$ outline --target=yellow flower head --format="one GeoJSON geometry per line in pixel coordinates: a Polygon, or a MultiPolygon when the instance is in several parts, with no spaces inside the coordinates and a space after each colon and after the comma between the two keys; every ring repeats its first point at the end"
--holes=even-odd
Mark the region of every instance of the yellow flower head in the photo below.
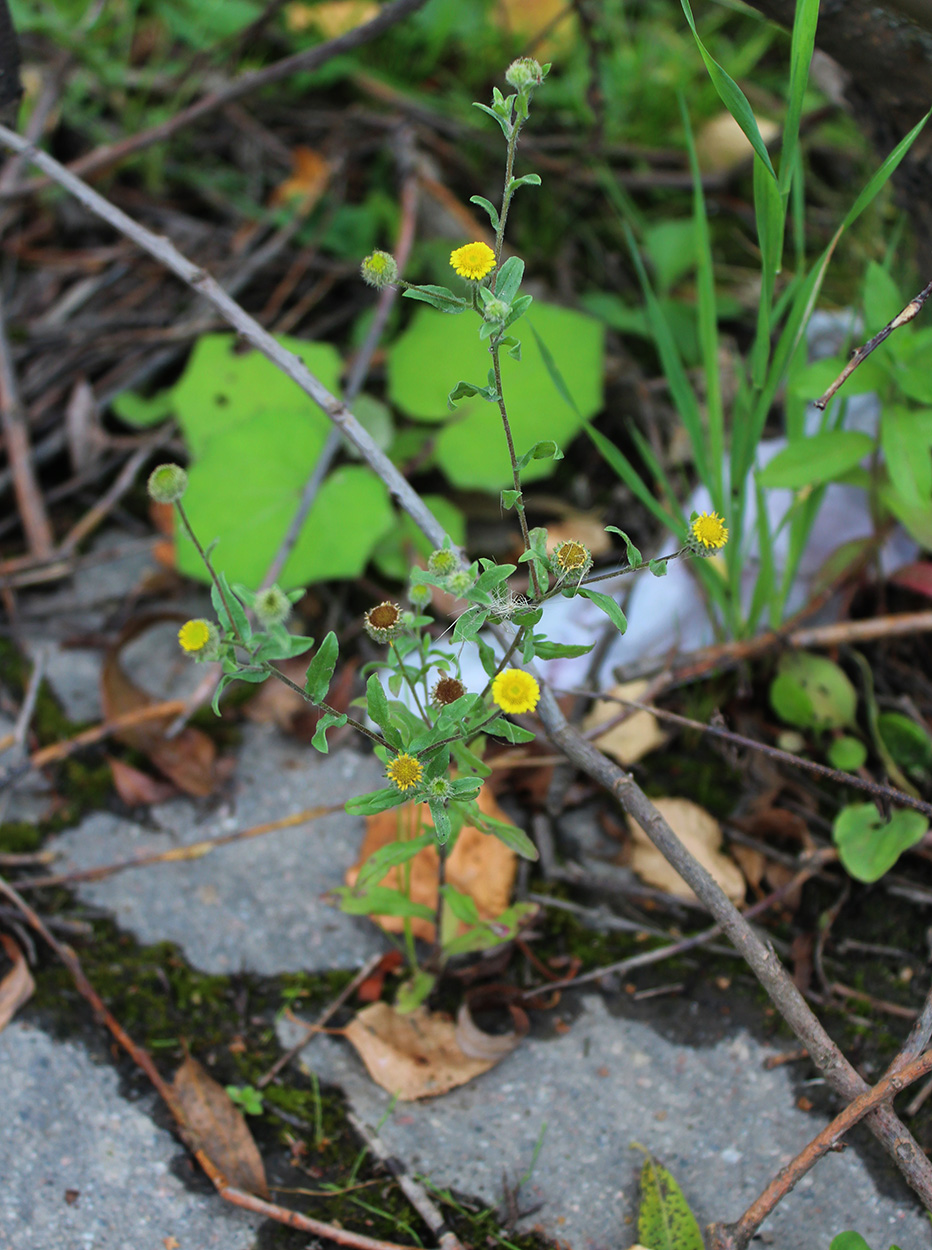
{"type": "Polygon", "coordinates": [[[553,553],[553,559],[561,574],[581,577],[592,567],[592,557],[588,548],[583,544],[575,540],[567,540],[558,544],[553,553]]]}
{"type": "Polygon", "coordinates": [[[728,540],[729,532],[722,519],[716,512],[711,513],[700,513],[692,519],[690,527],[691,546],[699,555],[708,555],[724,547],[728,540]]]}
{"type": "Polygon", "coordinates": [[[178,637],[181,648],[187,653],[196,654],[204,650],[211,638],[211,630],[209,621],[201,619],[193,619],[186,622],[179,631],[178,637]]]}
{"type": "Polygon", "coordinates": [[[492,699],[506,713],[517,714],[535,711],[540,695],[540,686],[533,676],[519,669],[509,668],[498,674],[492,682],[492,699]]]}
{"type": "Polygon", "coordinates": [[[423,767],[416,758],[406,753],[401,753],[391,762],[386,771],[387,776],[399,790],[404,791],[419,784],[423,776],[423,767]]]}
{"type": "Polygon", "coordinates": [[[495,264],[495,253],[485,242],[473,242],[454,250],[450,257],[450,264],[458,275],[472,281],[479,281],[487,275],[493,268],[495,264]]]}

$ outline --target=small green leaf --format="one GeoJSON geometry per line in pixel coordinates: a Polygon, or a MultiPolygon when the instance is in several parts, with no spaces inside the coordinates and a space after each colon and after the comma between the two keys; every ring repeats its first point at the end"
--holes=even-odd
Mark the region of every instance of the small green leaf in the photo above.
{"type": "Polygon", "coordinates": [[[466,924],[479,924],[481,920],[475,901],[471,896],[461,893],[453,887],[447,884],[441,887],[441,892],[447,904],[456,918],[466,924]]]}
{"type": "Polygon", "coordinates": [[[639,567],[642,562],[642,558],[640,550],[636,547],[625,532],[614,526],[605,526],[606,532],[613,533],[621,537],[625,545],[628,563],[633,567],[639,567]]]}
{"type": "Polygon", "coordinates": [[[649,560],[648,567],[650,573],[656,577],[662,577],[666,576],[667,572],[668,561],[664,559],[658,559],[657,558],[649,560]]]}
{"type": "Polygon", "coordinates": [[[347,721],[347,714],[328,712],[322,714],[317,723],[311,744],[315,749],[324,754],[329,753],[329,745],[326,738],[326,731],[332,727],[342,727],[347,721]]]}
{"type": "Polygon", "coordinates": [[[553,440],[543,440],[534,444],[531,449],[520,457],[516,463],[519,470],[523,469],[533,460],[546,460],[550,459],[557,461],[563,459],[563,453],[553,440]]]}
{"type": "Polygon", "coordinates": [[[438,844],[445,845],[451,836],[452,828],[449,812],[445,804],[441,802],[430,801],[429,806],[433,823],[434,836],[438,844]]]}
{"type": "Polygon", "coordinates": [[[483,627],[488,616],[488,609],[481,607],[474,607],[467,610],[458,617],[452,635],[452,642],[457,643],[463,641],[473,641],[483,627]]]}
{"type": "Polygon", "coordinates": [[[483,725],[483,732],[503,739],[513,744],[517,744],[534,740],[535,734],[512,722],[502,717],[499,717],[483,725]]]}
{"type": "Polygon", "coordinates": [[[509,188],[512,192],[519,187],[524,185],[541,186],[541,181],[540,176],[534,173],[531,173],[518,178],[512,178],[509,184],[509,188]]]}
{"type": "Polygon", "coordinates": [[[532,841],[520,828],[481,813],[477,805],[473,803],[469,808],[469,820],[478,829],[497,838],[522,858],[534,861],[538,860],[538,852],[532,841]]]}
{"type": "Polygon", "coordinates": [[[804,652],[793,652],[782,655],[778,668],[778,675],[772,684],[770,693],[771,703],[778,715],[788,723],[799,727],[820,730],[854,725],[857,703],[857,692],[844,671],[825,657],[804,652]]]}
{"type": "Polygon", "coordinates": [[[486,211],[490,219],[493,230],[498,231],[500,219],[498,211],[490,201],[482,196],[475,195],[470,197],[470,202],[478,205],[486,211]]]}
{"type": "Polygon", "coordinates": [[[521,490],[507,489],[501,492],[501,497],[502,505],[505,510],[511,509],[519,499],[521,499],[522,494],[521,490]]]}
{"type": "Polygon", "coordinates": [[[495,285],[495,297],[507,304],[511,304],[518,292],[524,274],[525,264],[518,256],[510,256],[501,266],[496,276],[495,285]]]}
{"type": "Polygon", "coordinates": [[[423,849],[432,844],[433,838],[429,832],[408,841],[389,843],[370,855],[360,869],[354,888],[358,889],[373,884],[381,882],[391,869],[411,860],[423,849]]]}
{"type": "Polygon", "coordinates": [[[493,387],[481,387],[461,380],[449,393],[447,399],[447,405],[452,411],[459,400],[479,395],[489,402],[495,402],[498,397],[493,387]]]}
{"type": "Polygon", "coordinates": [[[561,644],[535,636],[535,647],[537,656],[543,660],[548,660],[560,658],[574,658],[587,654],[594,648],[595,644],[561,644]]]}
{"type": "Polygon", "coordinates": [[[845,734],[831,742],[827,754],[830,764],[838,770],[849,772],[855,772],[864,764],[867,757],[867,748],[861,740],[845,734]]]}
{"type": "Polygon", "coordinates": [[[404,290],[403,296],[413,300],[427,303],[442,312],[454,314],[463,312],[467,306],[464,300],[456,296],[446,287],[427,284],[416,287],[410,287],[404,290]]]}
{"type": "Polygon", "coordinates": [[[434,921],[434,911],[426,905],[413,901],[397,890],[388,887],[375,885],[358,892],[355,887],[335,887],[331,892],[341,898],[341,910],[350,915],[388,915],[416,917],[430,921],[434,921]]]}
{"type": "Polygon", "coordinates": [[[679,1186],[671,1173],[648,1155],[645,1159],[640,1178],[641,1190],[641,1203],[638,1216],[637,1233],[639,1242],[653,1250],[704,1250],[704,1242],[700,1228],[679,1186]]]}
{"type": "MultiPolygon", "coordinates": [[[[852,1231],[848,1231],[840,1234],[834,1238],[830,1246],[830,1250],[871,1250],[871,1247],[859,1233],[852,1231]]],[[[891,1250],[896,1249],[891,1247],[891,1250]]]]}
{"type": "Polygon", "coordinates": [[[305,690],[312,703],[318,704],[326,698],[338,657],[338,642],[335,634],[332,630],[326,636],[308,667],[305,682],[305,690]]]}
{"type": "Polygon", "coordinates": [[[622,634],[626,632],[627,624],[626,618],[620,607],[613,598],[600,592],[595,591],[588,587],[582,585],[576,593],[590,600],[605,613],[622,634]]]}
{"type": "Polygon", "coordinates": [[[371,815],[401,805],[407,801],[405,794],[396,787],[392,786],[354,797],[348,800],[344,805],[347,812],[353,815],[371,815]]]}
{"type": "Polygon", "coordinates": [[[851,876],[865,883],[875,882],[893,867],[900,855],[923,838],[928,829],[928,821],[921,813],[906,808],[894,812],[889,821],[885,821],[872,803],[846,806],[838,815],[834,823],[832,835],[842,863],[851,876]]]}

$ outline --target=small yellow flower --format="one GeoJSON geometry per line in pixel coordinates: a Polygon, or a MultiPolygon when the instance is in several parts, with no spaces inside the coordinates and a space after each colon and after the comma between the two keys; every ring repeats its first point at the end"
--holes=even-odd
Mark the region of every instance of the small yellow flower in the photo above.
{"type": "Polygon", "coordinates": [[[492,682],[492,699],[506,713],[516,714],[535,711],[540,695],[540,686],[533,676],[519,669],[509,668],[498,674],[492,682]]]}
{"type": "Polygon", "coordinates": [[[202,619],[193,619],[186,622],[179,630],[178,637],[180,645],[184,651],[190,654],[195,654],[202,651],[207,645],[211,637],[210,623],[202,619]]]}
{"type": "Polygon", "coordinates": [[[450,264],[458,275],[472,281],[478,281],[485,277],[493,268],[495,264],[495,253],[485,242],[473,242],[454,250],[450,257],[450,264]]]}
{"type": "Polygon", "coordinates": [[[691,521],[690,532],[694,547],[700,554],[708,554],[724,547],[728,540],[729,532],[722,519],[716,512],[711,513],[700,513],[691,521]]]}
{"type": "Polygon", "coordinates": [[[387,768],[387,776],[399,790],[404,791],[419,784],[423,776],[423,767],[417,759],[405,752],[397,756],[387,768]]]}

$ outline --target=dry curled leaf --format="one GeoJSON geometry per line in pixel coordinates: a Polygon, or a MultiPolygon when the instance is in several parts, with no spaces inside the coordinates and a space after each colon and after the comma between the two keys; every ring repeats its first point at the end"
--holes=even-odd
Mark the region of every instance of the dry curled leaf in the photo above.
{"type": "Polygon", "coordinates": [[[24,955],[17,943],[8,934],[0,934],[0,944],[13,965],[0,982],[0,1032],[8,1024],[18,1010],[33,994],[35,985],[24,955]]]}
{"type": "MultiPolygon", "coordinates": [[[[509,905],[516,869],[516,856],[500,840],[469,825],[464,825],[446,862],[445,883],[473,899],[483,920],[496,919],[509,905]]],[[[345,874],[346,884],[353,886],[365,861],[383,846],[398,839],[402,830],[414,837],[433,825],[428,804],[409,805],[367,817],[365,837],[357,861],[345,874]]],[[[436,910],[439,878],[439,859],[435,846],[428,846],[410,861],[410,893],[412,900],[436,910]]],[[[485,815],[507,822],[508,817],[498,806],[487,787],[482,787],[477,804],[485,815]]],[[[430,921],[415,916],[410,922],[415,936],[429,942],[434,940],[435,925],[430,921]]],[[[373,916],[387,932],[403,932],[405,922],[399,916],[373,916]]],[[[391,869],[381,883],[396,890],[400,883],[399,869],[391,869]]]]}
{"type": "MultiPolygon", "coordinates": [[[[624,720],[594,740],[594,745],[626,767],[638,761],[651,751],[663,745],[666,739],[656,718],[650,712],[636,711],[624,720]]],[[[598,700],[582,724],[586,732],[609,722],[626,710],[623,705],[612,700],[625,699],[639,701],[649,684],[645,679],[617,685],[605,692],[614,698],[598,700]]]]}
{"type": "Polygon", "coordinates": [[[292,174],[274,189],[270,197],[270,203],[273,207],[283,205],[292,206],[303,213],[309,212],[320,199],[326,189],[332,172],[331,165],[320,152],[299,144],[292,151],[292,174]]]}
{"type": "MultiPolygon", "coordinates": [[[[660,798],[654,800],[654,805],[689,852],[708,871],[732,902],[739,904],[745,900],[745,881],[737,865],[721,851],[722,831],[716,819],[697,804],[681,798],[660,798]]],[[[628,822],[634,842],[630,866],[646,883],[682,898],[695,899],[695,894],[679,874],[652,843],[642,828],[629,815],[628,822]]]]}
{"type": "Polygon", "coordinates": [[[174,1075],[173,1088],[188,1133],[195,1147],[202,1150],[230,1185],[265,1198],[269,1195],[263,1162],[244,1118],[222,1086],[212,1078],[197,1060],[188,1054],[174,1075]]]}
{"type": "Polygon", "coordinates": [[[422,1006],[411,1013],[402,1015],[387,1003],[379,1002],[362,1009],[344,1030],[344,1035],[356,1050],[374,1081],[402,1102],[440,1095],[469,1081],[491,1069],[504,1055],[487,1058],[474,1058],[464,1053],[457,1039],[457,1027],[449,1016],[443,1013],[432,1013],[422,1006]]]}

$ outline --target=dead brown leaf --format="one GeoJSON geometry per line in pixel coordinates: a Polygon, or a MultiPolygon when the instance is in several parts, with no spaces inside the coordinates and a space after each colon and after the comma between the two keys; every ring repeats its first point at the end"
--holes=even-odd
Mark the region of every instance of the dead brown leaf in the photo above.
{"type": "Polygon", "coordinates": [[[33,994],[35,985],[24,955],[17,943],[8,934],[0,934],[0,942],[13,965],[0,982],[0,1032],[4,1029],[18,1010],[33,994]]]}
{"type": "Polygon", "coordinates": [[[169,782],[157,779],[115,757],[107,756],[107,761],[110,766],[115,788],[122,801],[130,806],[153,805],[167,800],[177,795],[177,788],[169,782]]]}
{"type": "Polygon", "coordinates": [[[387,1003],[378,1002],[363,1008],[344,1030],[344,1034],[356,1050],[374,1081],[402,1101],[438,1096],[469,1081],[491,1069],[503,1055],[492,1058],[471,1058],[464,1053],[457,1040],[455,1024],[447,1014],[429,1012],[423,1005],[413,1013],[402,1015],[387,1003]]]}
{"type": "Polygon", "coordinates": [[[312,27],[316,28],[328,39],[337,37],[372,19],[379,11],[378,5],[369,0],[327,0],[319,4],[306,4],[296,0],[285,8],[285,22],[290,31],[300,33],[312,27]]]}
{"type": "MultiPolygon", "coordinates": [[[[601,750],[626,766],[636,762],[665,743],[666,739],[656,718],[650,713],[636,710],[628,718],[595,739],[594,744],[601,750]]],[[[588,731],[612,720],[625,710],[623,705],[608,699],[599,699],[583,722],[583,728],[588,731]]],[[[605,693],[615,698],[639,701],[649,684],[645,679],[626,683],[613,687],[605,693]]]]}
{"type": "MultiPolygon", "coordinates": [[[[473,898],[482,919],[493,919],[508,907],[517,866],[517,857],[500,840],[469,825],[464,825],[446,862],[445,879],[449,885],[473,898]]],[[[433,828],[428,804],[409,804],[367,817],[366,832],[357,862],[345,873],[346,884],[354,886],[361,867],[369,857],[383,846],[399,839],[400,830],[417,837],[424,828],[433,828]]],[[[435,848],[429,845],[410,861],[410,891],[412,900],[436,910],[439,885],[439,858],[435,848]]],[[[483,814],[508,822],[486,785],[479,793],[478,804],[483,814]]],[[[429,942],[434,941],[435,927],[434,923],[415,916],[411,922],[415,936],[429,942]]],[[[403,917],[374,915],[374,920],[388,932],[403,932],[403,917]]],[[[387,887],[400,888],[399,869],[392,869],[382,881],[387,887]]]]}
{"type": "MultiPolygon", "coordinates": [[[[187,725],[175,738],[167,739],[164,734],[174,717],[169,716],[122,729],[114,735],[118,740],[146,755],[157,769],[165,775],[183,792],[199,797],[205,797],[213,792],[219,780],[216,764],[216,749],[212,740],[203,732],[187,725]]],[[[101,699],[105,717],[109,720],[126,713],[154,705],[158,700],[131,682],[120,662],[121,649],[148,628],[167,619],[179,619],[173,614],[153,614],[137,618],[126,626],[117,642],[105,655],[101,675],[101,699]]]]}
{"type": "Polygon", "coordinates": [[[213,1079],[196,1059],[188,1054],[174,1075],[173,1088],[184,1119],[184,1125],[197,1148],[204,1152],[230,1185],[265,1198],[269,1195],[263,1162],[243,1116],[221,1085],[213,1079]]]}
{"type": "MultiPolygon", "coordinates": [[[[654,800],[654,805],[686,848],[712,876],[730,899],[738,905],[745,900],[745,881],[737,865],[721,851],[722,831],[714,817],[697,804],[681,798],[660,798],[654,800]]],[[[695,899],[694,892],[657,849],[640,826],[629,815],[628,822],[634,842],[630,866],[646,883],[682,898],[695,899]]]]}

